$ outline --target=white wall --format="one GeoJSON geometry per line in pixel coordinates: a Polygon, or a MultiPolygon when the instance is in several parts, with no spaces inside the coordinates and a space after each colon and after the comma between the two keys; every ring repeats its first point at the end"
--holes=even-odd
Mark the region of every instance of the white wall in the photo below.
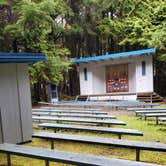
{"type": "Polygon", "coordinates": [[[135,93],[136,91],[136,74],[135,76],[136,68],[135,64],[136,66],[135,62],[131,62],[133,63],[129,63],[128,66],[128,75],[129,79],[128,77],[129,81],[129,92],[135,93]]]}
{"type": "Polygon", "coordinates": [[[136,66],[136,92],[153,92],[154,88],[153,87],[153,67],[152,56],[147,56],[142,58],[141,57],[138,61],[137,59],[136,66]],[[142,76],[142,61],[145,61],[146,65],[146,75],[144,76],[142,76]]]}
{"type": "Polygon", "coordinates": [[[80,91],[81,95],[93,94],[93,82],[92,71],[91,67],[87,65],[82,65],[84,66],[80,66],[79,71],[80,75],[79,73],[80,83],[80,91]],[[87,80],[84,80],[84,68],[87,68],[87,80]]]}
{"type": "Polygon", "coordinates": [[[80,81],[80,87],[81,95],[94,94],[101,94],[106,93],[105,80],[105,67],[103,66],[97,66],[97,67],[93,64],[86,64],[84,65],[80,65],[79,69],[80,75],[79,73],[80,81]],[[84,80],[84,68],[87,68],[87,80],[84,80]]]}
{"type": "Polygon", "coordinates": [[[92,69],[93,77],[93,94],[101,94],[106,93],[105,77],[105,67],[95,67],[92,69]]]}

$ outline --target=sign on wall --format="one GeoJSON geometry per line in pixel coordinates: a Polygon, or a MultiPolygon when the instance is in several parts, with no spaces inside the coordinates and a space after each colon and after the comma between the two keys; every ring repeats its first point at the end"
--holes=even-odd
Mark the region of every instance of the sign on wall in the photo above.
{"type": "Polygon", "coordinates": [[[129,91],[128,76],[128,64],[123,64],[119,65],[114,65],[106,67],[106,91],[107,93],[116,92],[127,92],[129,91]]]}

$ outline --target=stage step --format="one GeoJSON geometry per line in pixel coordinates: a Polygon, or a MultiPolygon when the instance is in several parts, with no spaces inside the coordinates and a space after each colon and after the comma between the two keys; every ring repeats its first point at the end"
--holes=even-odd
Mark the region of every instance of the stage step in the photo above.
{"type": "Polygon", "coordinates": [[[150,102],[154,103],[155,102],[159,102],[163,101],[163,98],[158,94],[154,92],[150,92],[148,93],[138,93],[137,96],[137,100],[145,102],[150,102]]]}

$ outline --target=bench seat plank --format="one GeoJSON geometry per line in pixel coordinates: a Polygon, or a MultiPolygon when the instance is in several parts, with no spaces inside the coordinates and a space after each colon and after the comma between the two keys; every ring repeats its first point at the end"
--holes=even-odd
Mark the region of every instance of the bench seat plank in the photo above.
{"type": "Polygon", "coordinates": [[[57,130],[55,129],[61,129],[76,130],[83,131],[98,132],[109,133],[111,134],[126,135],[143,136],[143,133],[137,130],[132,129],[116,128],[101,127],[91,126],[85,126],[75,125],[61,124],[45,123],[41,123],[43,124],[39,124],[38,126],[44,128],[53,129],[57,130]]]}
{"type": "Polygon", "coordinates": [[[149,111],[162,110],[166,110],[166,108],[129,108],[126,110],[131,111],[149,111]]]}
{"type": "Polygon", "coordinates": [[[156,119],[156,125],[158,125],[159,121],[159,119],[157,118],[162,117],[166,117],[166,113],[155,113],[151,114],[141,114],[141,116],[144,116],[146,121],[147,117],[155,117],[156,119]]]}
{"type": "Polygon", "coordinates": [[[143,116],[150,117],[165,117],[166,115],[166,113],[154,113],[152,114],[146,114],[143,116]]]}
{"type": "Polygon", "coordinates": [[[115,146],[128,148],[135,149],[137,148],[143,150],[148,150],[157,151],[166,152],[166,144],[154,142],[137,141],[127,140],[121,140],[109,138],[98,137],[90,136],[75,135],[71,134],[61,134],[57,133],[39,132],[41,133],[36,133],[32,135],[33,137],[38,138],[51,139],[58,140],[63,140],[79,142],[94,143],[99,144],[110,145],[115,146]]]}
{"type": "MultiPolygon", "coordinates": [[[[36,111],[38,112],[32,112],[32,115],[39,115],[37,116],[41,115],[44,116],[42,115],[48,116],[53,114],[50,112],[42,112],[36,111]]],[[[58,112],[57,114],[59,114],[58,112]]]]}
{"type": "Polygon", "coordinates": [[[32,112],[32,115],[45,116],[46,115],[50,116],[48,115],[52,116],[63,117],[73,117],[84,118],[88,118],[103,119],[116,119],[116,116],[108,115],[99,115],[89,114],[91,115],[85,114],[78,114],[64,113],[55,113],[41,112],[32,112]]]}
{"type": "Polygon", "coordinates": [[[82,154],[70,152],[61,151],[57,150],[52,150],[41,148],[31,147],[27,146],[10,144],[4,143],[5,144],[0,144],[0,152],[2,153],[6,153],[21,156],[33,158],[40,159],[47,161],[51,161],[63,163],[70,164],[86,166],[111,166],[109,165],[118,166],[155,166],[155,164],[151,164],[142,162],[131,161],[119,159],[114,159],[89,155],[82,154]]]}
{"type": "Polygon", "coordinates": [[[90,123],[104,125],[104,124],[107,125],[126,125],[126,123],[122,121],[112,120],[99,120],[93,119],[77,118],[61,118],[57,117],[43,116],[42,117],[36,116],[32,116],[32,119],[35,120],[44,120],[49,121],[64,122],[70,122],[85,123],[90,123]]]}
{"type": "Polygon", "coordinates": [[[160,122],[161,121],[166,121],[166,118],[161,117],[163,118],[158,118],[160,122]]]}
{"type": "Polygon", "coordinates": [[[49,109],[51,110],[47,109],[32,109],[32,111],[33,111],[37,112],[35,111],[43,112],[47,112],[62,113],[75,113],[79,114],[77,113],[82,114],[97,114],[95,115],[100,114],[106,115],[109,113],[102,111],[83,111],[79,110],[81,111],[77,110],[57,110],[49,109]]]}
{"type": "Polygon", "coordinates": [[[120,107],[135,107],[139,106],[140,108],[140,106],[144,107],[148,106],[150,107],[155,106],[159,106],[159,104],[148,103],[135,101],[116,101],[104,102],[98,101],[100,102],[86,101],[87,102],[81,101],[71,101],[67,102],[58,102],[54,103],[42,102],[38,102],[41,104],[45,104],[55,106],[64,106],[64,105],[69,107],[72,106],[70,107],[80,106],[78,107],[88,106],[92,107],[93,106],[106,106],[114,108],[117,107],[117,108],[120,107]]]}
{"type": "Polygon", "coordinates": [[[135,111],[136,115],[143,114],[148,114],[161,113],[166,113],[166,110],[155,110],[151,111],[135,111]]]}
{"type": "Polygon", "coordinates": [[[52,109],[57,110],[55,109],[60,110],[82,110],[85,111],[83,110],[90,111],[102,111],[102,109],[92,108],[86,108],[72,107],[39,107],[42,109],[52,109]]]}

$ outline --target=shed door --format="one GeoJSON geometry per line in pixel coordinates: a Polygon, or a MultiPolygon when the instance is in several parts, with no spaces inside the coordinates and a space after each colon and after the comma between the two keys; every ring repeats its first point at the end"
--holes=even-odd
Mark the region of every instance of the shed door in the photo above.
{"type": "Polygon", "coordinates": [[[106,91],[107,93],[118,92],[127,92],[129,91],[128,70],[128,64],[122,64],[118,65],[114,65],[106,67],[106,91]]]}

